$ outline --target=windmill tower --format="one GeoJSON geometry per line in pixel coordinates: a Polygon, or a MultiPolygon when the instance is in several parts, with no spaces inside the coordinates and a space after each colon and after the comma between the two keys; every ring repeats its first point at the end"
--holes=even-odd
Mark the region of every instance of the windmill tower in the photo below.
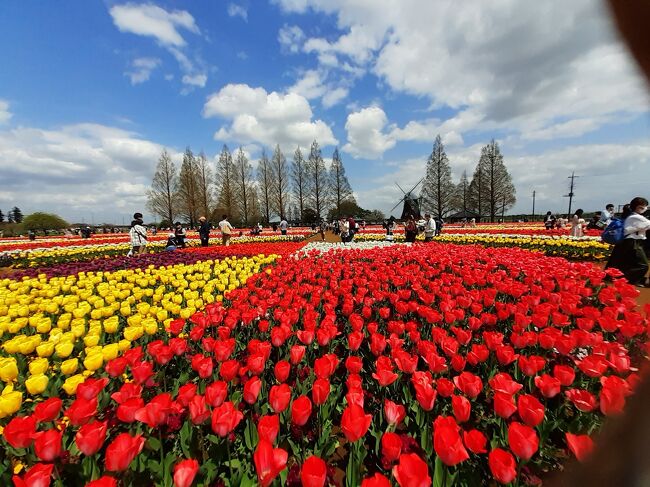
{"type": "Polygon", "coordinates": [[[402,191],[403,195],[396,205],[391,209],[390,214],[401,204],[403,204],[403,208],[400,220],[405,220],[412,214],[416,220],[421,218],[419,198],[413,193],[422,182],[424,179],[423,177],[412,189],[407,192],[404,191],[398,183],[395,183],[400,190],[402,191]]]}

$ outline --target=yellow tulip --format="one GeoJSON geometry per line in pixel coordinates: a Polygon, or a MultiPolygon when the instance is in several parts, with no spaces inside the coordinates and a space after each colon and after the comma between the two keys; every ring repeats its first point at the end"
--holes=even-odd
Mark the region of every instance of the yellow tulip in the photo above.
{"type": "Polygon", "coordinates": [[[29,364],[29,370],[31,375],[44,374],[47,370],[49,366],[49,361],[45,358],[39,358],[32,360],[29,364]]]}
{"type": "Polygon", "coordinates": [[[7,385],[0,396],[0,418],[2,418],[13,415],[15,413],[19,410],[22,404],[22,393],[18,391],[14,391],[13,386],[7,385]]]}
{"type": "Polygon", "coordinates": [[[0,359],[0,379],[5,382],[10,382],[16,380],[18,374],[18,370],[16,360],[12,357],[0,359]]]}
{"type": "Polygon", "coordinates": [[[113,359],[117,357],[118,356],[120,351],[119,346],[116,342],[111,344],[107,345],[102,348],[102,354],[104,361],[108,361],[113,359]]]}
{"type": "Polygon", "coordinates": [[[46,341],[37,346],[36,349],[37,353],[39,357],[49,357],[54,353],[55,347],[55,343],[47,341],[46,341]]]}
{"type": "Polygon", "coordinates": [[[158,330],[158,323],[152,318],[147,318],[142,322],[144,329],[144,330],[147,334],[151,335],[155,334],[158,330]]]}
{"type": "Polygon", "coordinates": [[[66,380],[62,386],[63,390],[69,395],[73,395],[77,393],[76,392],[78,385],[85,381],[85,377],[80,374],[76,374],[66,379],[66,380]]]}
{"type": "Polygon", "coordinates": [[[25,386],[29,393],[33,395],[41,394],[45,390],[47,386],[49,381],[48,377],[43,374],[38,374],[30,376],[25,382],[25,386]]]}
{"type": "Polygon", "coordinates": [[[62,341],[56,345],[55,349],[57,356],[61,358],[65,358],[69,357],[72,352],[74,348],[74,344],[67,341],[62,341]]]}
{"type": "Polygon", "coordinates": [[[86,369],[92,371],[98,370],[103,364],[103,356],[101,352],[99,353],[93,353],[88,355],[84,360],[83,364],[86,369]]]}
{"type": "Polygon", "coordinates": [[[61,373],[65,375],[69,375],[73,374],[77,371],[78,367],[78,359],[76,358],[72,358],[62,362],[60,367],[61,373]]]}
{"type": "Polygon", "coordinates": [[[131,343],[129,340],[123,339],[118,342],[118,345],[120,352],[123,352],[127,350],[131,347],[131,343]]]}

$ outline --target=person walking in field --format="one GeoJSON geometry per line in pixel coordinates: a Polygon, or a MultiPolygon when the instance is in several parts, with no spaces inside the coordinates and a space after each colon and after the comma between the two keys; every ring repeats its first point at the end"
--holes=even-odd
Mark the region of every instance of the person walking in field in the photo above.
{"type": "Polygon", "coordinates": [[[230,246],[230,241],[231,235],[234,229],[228,220],[228,216],[224,214],[221,221],[219,223],[219,227],[222,233],[222,241],[223,245],[230,246]]]}
{"type": "Polygon", "coordinates": [[[142,214],[138,212],[133,215],[134,218],[131,223],[131,227],[129,233],[131,244],[131,248],[127,255],[128,256],[138,255],[144,252],[147,241],[147,231],[143,223],[142,214]]]}
{"type": "Polygon", "coordinates": [[[425,242],[431,242],[436,233],[436,222],[428,212],[425,216],[425,227],[424,225],[425,242]]]}
{"type": "Polygon", "coordinates": [[[200,226],[199,229],[199,233],[201,244],[201,246],[206,247],[209,245],[210,224],[204,216],[199,217],[200,226]]]}

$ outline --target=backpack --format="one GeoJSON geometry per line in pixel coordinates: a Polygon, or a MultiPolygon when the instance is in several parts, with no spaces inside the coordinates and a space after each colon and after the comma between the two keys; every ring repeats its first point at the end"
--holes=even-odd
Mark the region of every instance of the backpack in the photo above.
{"type": "Polygon", "coordinates": [[[624,231],[624,220],[616,218],[614,218],[607,226],[601,235],[602,240],[607,243],[614,245],[624,240],[625,236],[624,231]]]}

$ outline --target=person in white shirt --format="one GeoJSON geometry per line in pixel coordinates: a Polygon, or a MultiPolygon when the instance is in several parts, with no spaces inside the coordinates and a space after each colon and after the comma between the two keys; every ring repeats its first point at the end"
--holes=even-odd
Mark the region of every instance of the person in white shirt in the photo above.
{"type": "Polygon", "coordinates": [[[219,223],[219,227],[222,233],[222,241],[223,245],[230,246],[230,240],[233,228],[228,219],[228,215],[223,215],[222,219],[219,223]]]}
{"type": "Polygon", "coordinates": [[[585,221],[582,217],[583,213],[583,209],[577,209],[571,220],[571,224],[570,235],[576,237],[580,237],[584,236],[583,229],[585,225],[585,221]]]}
{"type": "Polygon", "coordinates": [[[133,255],[141,254],[144,252],[147,241],[147,231],[144,226],[141,213],[134,213],[134,219],[131,223],[131,227],[129,233],[131,244],[131,248],[127,255],[129,257],[133,255]]]}
{"type": "Polygon", "coordinates": [[[619,269],[630,283],[642,287],[647,287],[646,276],[649,267],[647,255],[644,250],[644,245],[646,238],[646,233],[650,228],[650,220],[642,215],[648,210],[648,199],[636,196],[624,210],[622,217],[624,221],[624,239],[615,246],[608,262],[607,266],[619,269]]]}
{"type": "Polygon", "coordinates": [[[614,216],[614,205],[610,203],[611,204],[607,204],[605,210],[601,212],[600,218],[597,226],[602,229],[605,229],[609,224],[614,216]]]}
{"type": "Polygon", "coordinates": [[[280,227],[281,233],[283,235],[287,235],[288,225],[288,223],[284,217],[280,223],[280,227]]]}
{"type": "Polygon", "coordinates": [[[425,223],[424,228],[425,238],[425,242],[431,242],[436,232],[436,225],[435,221],[429,213],[425,213],[425,223]]]}

